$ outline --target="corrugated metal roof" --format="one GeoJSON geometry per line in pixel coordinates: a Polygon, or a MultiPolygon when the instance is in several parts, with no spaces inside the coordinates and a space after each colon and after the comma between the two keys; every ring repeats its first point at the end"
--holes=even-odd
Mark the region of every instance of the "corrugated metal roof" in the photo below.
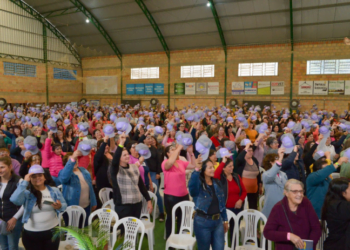
{"type": "MultiPolygon", "coordinates": [[[[285,43],[290,41],[289,0],[214,0],[223,30],[227,45],[278,43],[285,43]]],[[[149,10],[163,35],[170,50],[210,47],[220,47],[221,43],[213,15],[211,11],[207,6],[207,0],[143,0],[149,10]]],[[[143,12],[134,0],[81,0],[87,9],[94,15],[109,34],[122,54],[158,51],[164,50],[156,34],[143,12]]],[[[293,0],[294,37],[295,41],[307,41],[340,39],[345,36],[349,36],[350,26],[350,0],[293,0]]],[[[48,18],[79,50],[82,57],[100,53],[112,55],[114,53],[104,38],[92,23],[85,23],[86,17],[81,13],[75,13],[48,18]]],[[[68,0],[54,0],[49,2],[45,0],[29,0],[25,1],[41,13],[72,7],[74,5],[68,0]]]]}

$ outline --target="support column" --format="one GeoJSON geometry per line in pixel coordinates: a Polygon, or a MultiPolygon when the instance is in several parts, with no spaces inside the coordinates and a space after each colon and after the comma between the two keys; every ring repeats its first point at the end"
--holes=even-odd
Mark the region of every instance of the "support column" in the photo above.
{"type": "Polygon", "coordinates": [[[43,23],[43,47],[44,61],[46,69],[46,75],[45,73],[46,83],[46,105],[49,105],[49,85],[48,68],[47,51],[47,36],[46,27],[43,23]]]}

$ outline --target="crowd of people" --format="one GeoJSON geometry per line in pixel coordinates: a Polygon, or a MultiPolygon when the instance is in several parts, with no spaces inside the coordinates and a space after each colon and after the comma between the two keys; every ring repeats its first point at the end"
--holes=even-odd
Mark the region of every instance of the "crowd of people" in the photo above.
{"type": "MultiPolygon", "coordinates": [[[[140,218],[143,199],[147,200],[147,210],[159,209],[158,220],[165,223],[165,236],[169,239],[172,228],[172,210],[178,202],[193,200],[195,207],[193,226],[198,248],[202,250],[223,250],[225,245],[225,233],[233,231],[234,224],[228,221],[227,210],[239,215],[245,206],[257,210],[259,205],[268,222],[258,236],[274,242],[276,250],[303,249],[306,241],[311,242],[314,250],[323,232],[328,232],[323,249],[350,249],[348,229],[350,225],[350,139],[350,114],[346,111],[340,115],[333,111],[321,110],[315,105],[306,109],[292,113],[286,108],[251,106],[245,104],[241,106],[199,107],[194,104],[181,108],[167,109],[163,104],[156,107],[121,105],[116,104],[96,107],[88,102],[75,105],[69,104],[9,106],[0,112],[0,246],[2,250],[17,250],[20,236],[26,250],[58,249],[60,238],[53,239],[53,229],[59,224],[57,215],[72,205],[82,206],[88,216],[102,205],[98,195],[102,188],[112,188],[115,211],[120,219],[130,216],[140,218]],[[148,191],[156,191],[157,203],[154,208],[148,191]],[[160,194],[160,182],[164,183],[164,195],[160,194]],[[258,200],[263,194],[265,198],[262,205],[258,200]]],[[[180,230],[181,212],[176,211],[177,229],[180,230]]]]}

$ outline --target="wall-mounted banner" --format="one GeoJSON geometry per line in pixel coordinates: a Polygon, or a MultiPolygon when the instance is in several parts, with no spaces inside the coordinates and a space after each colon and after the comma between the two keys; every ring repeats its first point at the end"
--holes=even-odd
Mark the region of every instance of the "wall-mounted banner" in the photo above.
{"type": "Polygon", "coordinates": [[[232,82],[232,95],[244,95],[244,82],[232,82]]]}
{"type": "Polygon", "coordinates": [[[245,95],[256,95],[257,93],[257,81],[252,81],[250,82],[244,82],[244,87],[245,95]]]}
{"type": "Polygon", "coordinates": [[[126,84],[126,94],[129,95],[135,95],[135,84],[126,84]]]}
{"type": "Polygon", "coordinates": [[[299,81],[299,95],[313,95],[313,81],[299,81]]]}
{"type": "Polygon", "coordinates": [[[271,95],[284,95],[285,84],[284,81],[274,81],[276,82],[271,82],[271,95]]]}
{"type": "Polygon", "coordinates": [[[207,93],[210,95],[218,95],[219,93],[219,82],[208,82],[208,84],[207,89],[208,89],[207,93]]]}
{"type": "Polygon", "coordinates": [[[144,95],[145,93],[145,84],[135,84],[135,94],[138,95],[144,95]]]}
{"type": "Polygon", "coordinates": [[[196,83],[196,94],[204,95],[207,94],[207,83],[205,82],[198,82],[200,83],[196,83]]]}
{"type": "Polygon", "coordinates": [[[177,95],[184,95],[185,93],[185,83],[175,83],[174,86],[174,94],[177,95]]]}
{"type": "Polygon", "coordinates": [[[154,94],[153,91],[153,84],[152,83],[150,84],[145,84],[145,95],[153,95],[154,94]]]}
{"type": "Polygon", "coordinates": [[[154,86],[154,91],[153,91],[155,95],[163,95],[164,93],[164,84],[162,83],[155,83],[154,86]]]}
{"type": "Polygon", "coordinates": [[[346,80],[345,83],[345,95],[350,95],[350,81],[348,80],[346,80]]]}
{"type": "Polygon", "coordinates": [[[341,81],[330,81],[329,80],[328,85],[329,90],[328,88],[329,95],[344,95],[345,89],[344,84],[344,80],[339,80],[341,81]]]}
{"type": "Polygon", "coordinates": [[[195,83],[185,83],[185,95],[194,95],[196,94],[195,87],[195,83]]]}
{"type": "Polygon", "coordinates": [[[270,95],[271,91],[270,82],[266,81],[259,81],[258,84],[258,95],[270,95]]]}
{"type": "Polygon", "coordinates": [[[316,95],[327,95],[328,93],[328,81],[314,81],[314,89],[313,94],[316,95]]]}

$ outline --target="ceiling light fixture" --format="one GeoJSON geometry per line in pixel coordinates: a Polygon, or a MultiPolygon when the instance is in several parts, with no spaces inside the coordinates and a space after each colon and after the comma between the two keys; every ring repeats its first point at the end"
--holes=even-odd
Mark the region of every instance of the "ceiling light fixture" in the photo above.
{"type": "Polygon", "coordinates": [[[89,23],[91,21],[88,19],[86,19],[86,23],[89,23]]]}
{"type": "Polygon", "coordinates": [[[207,4],[207,7],[210,7],[211,5],[211,3],[209,1],[207,4]]]}

